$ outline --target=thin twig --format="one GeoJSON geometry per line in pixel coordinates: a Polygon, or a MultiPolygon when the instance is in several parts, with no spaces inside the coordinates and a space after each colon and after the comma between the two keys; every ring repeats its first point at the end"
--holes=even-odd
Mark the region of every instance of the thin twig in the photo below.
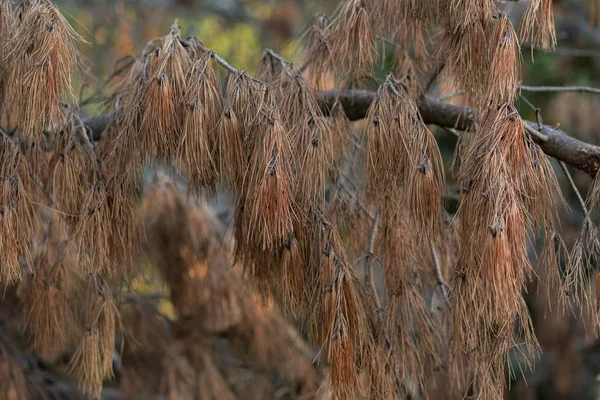
{"type": "Polygon", "coordinates": [[[3,129],[5,128],[0,127],[0,133],[5,139],[10,140],[11,140],[11,138],[9,134],[3,129]]]}
{"type": "Polygon", "coordinates": [[[161,38],[153,38],[146,44],[142,51],[141,56],[143,58],[145,57],[148,51],[154,43],[159,41],[163,39],[161,38]]]}
{"type": "Polygon", "coordinates": [[[376,217],[370,211],[366,205],[361,201],[360,200],[354,191],[353,191],[349,188],[347,186],[344,182],[340,181],[337,184],[339,188],[345,191],[349,196],[361,209],[370,219],[374,221],[376,217]]]}
{"type": "Polygon", "coordinates": [[[450,307],[450,301],[447,288],[449,288],[443,277],[441,269],[441,265],[437,251],[434,244],[430,242],[430,246],[432,257],[434,262],[437,282],[440,287],[445,301],[448,307],[450,307]]]}
{"type": "MultiPolygon", "coordinates": [[[[224,59],[214,51],[211,51],[211,56],[215,61],[226,69],[230,72],[234,74],[242,74],[243,72],[237,69],[232,66],[224,59]]],[[[249,76],[251,80],[262,85],[267,85],[262,81],[253,77],[249,76]]]]}
{"type": "Polygon", "coordinates": [[[570,186],[575,194],[579,204],[585,216],[586,222],[589,218],[589,212],[586,205],[584,200],[575,183],[569,171],[568,170],[567,165],[563,161],[559,161],[559,164],[567,179],[570,186]]]}
{"type": "Polygon", "coordinates": [[[529,100],[521,93],[519,93],[519,97],[534,111],[537,113],[538,108],[533,105],[533,103],[529,100]]]}
{"type": "Polygon", "coordinates": [[[600,88],[595,88],[583,86],[537,86],[517,85],[518,89],[525,91],[532,92],[574,92],[585,93],[600,94],[600,88]]]}
{"type": "Polygon", "coordinates": [[[600,57],[600,51],[593,49],[567,48],[555,48],[553,51],[541,50],[534,47],[534,48],[528,43],[522,43],[520,49],[530,51],[532,50],[537,51],[542,51],[548,55],[568,56],[575,57],[600,57]]]}
{"type": "MultiPolygon", "coordinates": [[[[576,196],[579,204],[584,214],[584,223],[582,229],[582,234],[588,226],[593,226],[586,204],[575,183],[569,171],[565,162],[559,159],[559,164],[568,181],[569,184],[576,196]]],[[[526,101],[529,106],[535,111],[536,115],[536,120],[539,130],[544,130],[543,120],[540,108],[536,107],[522,96],[526,101]]]]}
{"type": "MultiPolygon", "coordinates": [[[[586,224],[589,220],[589,213],[586,206],[585,202],[574,181],[568,169],[566,164],[563,160],[558,160],[561,168],[567,179],[569,184],[574,192],[581,208],[584,213],[586,224]]],[[[540,109],[532,104],[528,102],[528,105],[535,111],[536,115],[536,120],[539,130],[543,130],[543,120],[540,109]]],[[[531,129],[532,131],[539,132],[525,124],[526,130],[531,129]]]]}
{"type": "Polygon", "coordinates": [[[378,296],[372,269],[372,259],[373,261],[375,242],[376,238],[380,220],[380,214],[379,210],[378,210],[373,221],[372,229],[370,234],[367,252],[365,258],[365,286],[369,288],[374,301],[375,302],[378,319],[379,321],[381,318],[380,314],[382,309],[380,300],[378,296]]]}
{"type": "Polygon", "coordinates": [[[94,155],[96,154],[93,152],[94,144],[83,121],[78,114],[74,113],[74,118],[76,119],[79,124],[81,129],[77,131],[84,141],[93,156],[94,155]]]}
{"type": "Polygon", "coordinates": [[[425,92],[427,93],[433,85],[437,79],[440,74],[441,74],[445,67],[445,62],[442,61],[435,64],[434,68],[430,75],[427,79],[425,86],[425,92]]]}
{"type": "Polygon", "coordinates": [[[386,86],[398,97],[401,99],[403,99],[406,97],[400,93],[395,85],[396,84],[389,79],[389,77],[392,75],[388,74],[388,78],[384,84],[386,86]]]}
{"type": "Polygon", "coordinates": [[[292,65],[292,63],[271,49],[270,50],[269,48],[264,50],[264,54],[267,55],[276,60],[285,68],[286,67],[292,65]]]}
{"type": "Polygon", "coordinates": [[[460,132],[456,129],[448,127],[442,127],[443,130],[445,130],[453,135],[458,138],[460,138],[462,136],[460,132]]]}
{"type": "Polygon", "coordinates": [[[215,52],[213,51],[211,54],[212,58],[229,71],[233,73],[240,73],[240,71],[231,66],[228,62],[215,52]]]}
{"type": "Polygon", "coordinates": [[[545,135],[539,131],[524,123],[523,125],[525,130],[531,135],[543,142],[547,142],[549,138],[545,135]]]}
{"type": "Polygon", "coordinates": [[[590,217],[589,211],[582,196],[577,187],[569,171],[565,162],[559,160],[559,164],[567,179],[569,184],[576,196],[579,204],[584,214],[584,221],[582,226],[579,240],[589,243],[590,239],[593,244],[587,248],[590,250],[587,257],[588,258],[587,262],[591,267],[591,258],[598,247],[598,234],[590,217]],[[584,234],[587,232],[591,232],[591,238],[584,234]]]}
{"type": "Polygon", "coordinates": [[[384,37],[385,36],[376,35],[376,39],[381,41],[384,42],[384,43],[397,48],[398,47],[400,47],[401,46],[397,43],[393,42],[390,40],[384,37]]]}
{"type": "Polygon", "coordinates": [[[462,95],[465,93],[464,90],[460,89],[458,90],[456,90],[437,97],[437,100],[441,101],[445,101],[457,96],[462,95]]]}

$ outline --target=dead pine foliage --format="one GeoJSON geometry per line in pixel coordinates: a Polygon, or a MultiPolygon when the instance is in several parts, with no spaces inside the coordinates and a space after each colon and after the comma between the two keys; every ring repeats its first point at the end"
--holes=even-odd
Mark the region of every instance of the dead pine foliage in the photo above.
{"type": "Polygon", "coordinates": [[[594,146],[568,139],[555,127],[544,126],[538,111],[538,124],[523,120],[516,105],[521,81],[521,43],[549,50],[557,44],[551,0],[530,0],[519,27],[513,25],[501,3],[488,0],[343,0],[332,16],[317,14],[301,35],[299,59],[292,61],[267,48],[257,60],[257,75],[239,70],[175,22],[167,32],[136,51],[89,100],[80,102],[73,89],[87,71],[78,47],[87,44],[50,0],[0,1],[0,286],[0,399],[55,398],[104,398],[107,383],[124,398],[211,399],[366,399],[505,398],[508,384],[533,368],[541,346],[526,295],[536,292],[551,312],[580,316],[591,333],[600,327],[597,212],[600,199],[600,178],[595,177],[587,200],[579,192],[565,164],[596,174],[597,159],[580,161],[594,146]],[[584,222],[572,247],[558,220],[564,199],[549,156],[558,158],[583,212],[584,222]],[[428,95],[435,85],[455,88],[470,108],[447,104],[428,95]],[[440,131],[435,124],[459,137],[452,166],[438,146],[440,131]],[[97,101],[103,114],[82,119],[81,106],[97,101]],[[211,200],[231,197],[231,210],[217,214],[211,200]]]}

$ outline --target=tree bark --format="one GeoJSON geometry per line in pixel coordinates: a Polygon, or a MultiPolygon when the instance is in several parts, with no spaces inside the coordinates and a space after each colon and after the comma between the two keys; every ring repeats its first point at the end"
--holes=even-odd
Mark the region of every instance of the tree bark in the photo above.
{"type": "MultiPolygon", "coordinates": [[[[568,135],[563,130],[544,124],[540,129],[537,123],[529,121],[523,123],[547,137],[547,141],[532,135],[533,139],[547,155],[562,161],[594,177],[600,168],[600,147],[579,140],[568,135]]],[[[464,131],[474,127],[477,112],[469,108],[445,103],[427,95],[418,102],[419,110],[425,123],[464,131]]],[[[374,92],[359,90],[350,90],[340,91],[321,91],[321,107],[327,115],[337,99],[341,103],[349,120],[353,121],[364,118],[375,96],[374,92]]],[[[95,140],[99,140],[111,117],[110,115],[101,115],[86,119],[85,124],[91,131],[91,137],[95,140]]]]}

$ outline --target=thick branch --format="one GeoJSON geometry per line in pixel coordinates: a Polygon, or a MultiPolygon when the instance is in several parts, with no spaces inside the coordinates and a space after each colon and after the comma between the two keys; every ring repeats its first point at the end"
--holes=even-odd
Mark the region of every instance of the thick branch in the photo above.
{"type": "MultiPolygon", "coordinates": [[[[532,135],[533,140],[539,145],[546,154],[587,173],[594,177],[600,168],[600,147],[579,140],[569,136],[561,130],[545,124],[540,131],[536,122],[524,121],[528,126],[534,130],[541,132],[547,139],[543,140],[538,136],[532,135]]],[[[470,108],[449,104],[428,96],[420,101],[418,107],[425,123],[447,128],[454,128],[460,130],[468,130],[473,127],[475,119],[475,112],[470,108]]],[[[342,105],[349,120],[358,120],[364,118],[375,96],[374,92],[359,90],[349,91],[322,91],[322,107],[327,114],[337,99],[342,105]]],[[[110,119],[110,115],[101,115],[86,119],[85,123],[92,132],[93,140],[99,140],[110,119]]]]}
{"type": "MultiPolygon", "coordinates": [[[[600,147],[586,143],[570,136],[558,128],[546,125],[540,130],[537,123],[529,121],[524,121],[529,127],[545,135],[547,140],[542,140],[538,137],[532,135],[533,140],[539,145],[546,154],[587,173],[594,177],[600,168],[600,147]]],[[[461,130],[467,130],[473,127],[476,113],[470,108],[445,103],[429,96],[418,102],[419,110],[425,123],[461,130]]],[[[324,108],[331,107],[334,103],[337,97],[343,106],[349,119],[354,120],[364,118],[370,105],[376,93],[365,91],[356,90],[354,91],[325,91],[321,93],[325,103],[324,108]]]]}

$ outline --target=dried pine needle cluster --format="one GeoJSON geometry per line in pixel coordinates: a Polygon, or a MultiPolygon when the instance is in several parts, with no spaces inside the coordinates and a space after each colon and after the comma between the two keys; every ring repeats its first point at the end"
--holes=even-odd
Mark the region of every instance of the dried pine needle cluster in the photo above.
{"type": "MultiPolygon", "coordinates": [[[[76,49],[81,39],[49,0],[27,0],[14,7],[9,0],[0,0],[0,251],[0,281],[9,288],[17,284],[24,328],[35,352],[70,352],[69,374],[93,399],[101,396],[103,382],[114,377],[113,357],[123,339],[121,386],[129,395],[159,394],[170,399],[237,399],[251,393],[261,399],[285,389],[290,398],[387,399],[395,396],[427,398],[442,386],[458,398],[468,393],[483,400],[503,397],[506,360],[519,343],[533,351],[537,344],[522,292],[534,275],[527,245],[540,234],[544,240],[540,280],[561,294],[576,290],[575,305],[590,306],[593,281],[585,272],[585,261],[599,250],[593,226],[589,222],[570,256],[556,229],[556,178],[545,154],[529,136],[514,105],[519,77],[519,38],[511,22],[492,0],[346,0],[331,19],[319,14],[305,36],[304,66],[299,68],[269,49],[264,52],[257,77],[235,69],[195,37],[184,38],[175,22],[166,36],[149,42],[103,99],[109,121],[96,143],[80,117],[71,81],[85,63],[76,49]],[[458,214],[453,220],[444,207],[445,167],[434,136],[419,113],[419,100],[443,65],[441,76],[459,87],[478,111],[473,129],[460,137],[458,176],[461,190],[458,214]],[[317,91],[333,81],[341,87],[365,85],[392,42],[396,69],[381,81],[366,115],[363,138],[350,133],[342,101],[326,102],[317,91]],[[233,231],[230,236],[205,205],[191,207],[172,182],[162,178],[145,193],[142,207],[137,207],[143,168],[158,161],[175,166],[187,179],[188,195],[202,198],[224,187],[235,195],[233,231]],[[158,302],[123,294],[123,282],[144,278],[149,263],[169,289],[168,301],[175,311],[172,319],[160,313],[158,302]],[[365,174],[364,196],[346,173],[359,167],[365,174]],[[384,300],[373,279],[375,266],[384,274],[384,300]],[[443,316],[429,305],[432,295],[443,297],[443,316]],[[253,373],[252,386],[239,377],[253,373]],[[365,265],[364,284],[356,265],[365,265]],[[563,274],[558,267],[565,258],[568,265],[563,274]]],[[[546,49],[556,44],[551,0],[531,0],[520,29],[521,39],[546,49]]],[[[8,398],[19,398],[28,389],[22,372],[0,340],[0,375],[8,398]]]]}
{"type": "Polygon", "coordinates": [[[161,321],[162,317],[151,305],[133,299],[124,312],[125,324],[138,345],[126,350],[123,360],[126,373],[123,386],[131,396],[143,394],[153,395],[157,393],[171,399],[205,398],[210,399],[230,399],[250,397],[269,398],[281,389],[292,390],[291,398],[319,398],[322,382],[319,371],[313,366],[309,348],[274,308],[260,306],[251,300],[255,294],[250,290],[242,290],[242,266],[235,266],[230,270],[233,252],[229,241],[222,243],[219,237],[220,223],[203,203],[198,208],[190,205],[171,181],[161,177],[148,191],[143,204],[147,241],[144,251],[160,271],[170,289],[170,298],[180,318],[176,321],[161,321]],[[253,379],[260,387],[244,379],[232,387],[229,383],[244,373],[253,375],[253,379]],[[275,385],[268,383],[268,377],[273,374],[279,377],[275,385]],[[158,368],[149,375],[147,363],[155,364],[158,368]]]}

